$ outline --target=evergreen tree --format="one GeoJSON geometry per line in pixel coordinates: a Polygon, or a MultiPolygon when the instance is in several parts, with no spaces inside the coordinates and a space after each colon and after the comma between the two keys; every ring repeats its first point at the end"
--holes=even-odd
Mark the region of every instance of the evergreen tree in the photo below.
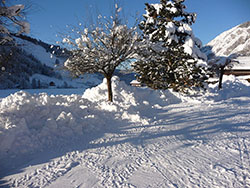
{"type": "Polygon", "coordinates": [[[137,60],[133,65],[135,71],[138,75],[138,80],[152,88],[157,89],[163,89],[172,88],[177,91],[181,91],[186,92],[189,88],[196,87],[202,87],[205,74],[203,66],[206,66],[206,57],[199,49],[202,45],[200,40],[194,37],[191,27],[191,25],[195,22],[196,14],[192,13],[187,13],[185,10],[184,0],[161,0],[160,4],[146,4],[146,14],[143,15],[145,19],[139,24],[139,28],[143,31],[143,37],[140,48],[138,50],[138,55],[137,60]]]}

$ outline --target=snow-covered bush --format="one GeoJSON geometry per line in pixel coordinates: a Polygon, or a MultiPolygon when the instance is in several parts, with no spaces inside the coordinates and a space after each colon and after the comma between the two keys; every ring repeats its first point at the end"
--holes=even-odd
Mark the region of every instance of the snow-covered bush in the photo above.
{"type": "Polygon", "coordinates": [[[139,26],[143,33],[143,39],[142,44],[138,52],[137,60],[133,66],[138,75],[139,81],[146,84],[150,87],[156,89],[163,89],[172,88],[177,91],[185,91],[192,87],[202,87],[204,78],[205,78],[204,66],[206,66],[206,55],[200,52],[200,48],[202,44],[200,40],[194,36],[191,27],[191,25],[195,22],[196,14],[186,12],[183,4],[184,0],[180,1],[174,0],[173,1],[161,0],[161,4],[150,4],[146,3],[146,14],[143,15],[144,19],[139,26]]]}

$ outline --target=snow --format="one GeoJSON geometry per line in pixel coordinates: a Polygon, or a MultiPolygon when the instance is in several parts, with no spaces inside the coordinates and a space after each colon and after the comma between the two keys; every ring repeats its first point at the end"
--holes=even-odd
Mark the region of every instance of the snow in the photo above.
{"type": "Polygon", "coordinates": [[[157,15],[158,15],[163,6],[161,5],[163,4],[149,4],[154,7],[157,13],[157,15]]]}
{"type": "Polygon", "coordinates": [[[23,91],[33,95],[33,94],[37,94],[44,93],[48,94],[49,96],[54,95],[65,95],[78,94],[82,94],[85,90],[87,88],[69,88],[65,89],[57,88],[49,88],[47,89],[27,89],[23,90],[17,89],[12,89],[0,90],[0,98],[3,98],[8,97],[8,96],[17,92],[23,91]]]}
{"type": "Polygon", "coordinates": [[[220,66],[224,66],[227,65],[228,60],[229,61],[227,57],[221,57],[218,61],[217,63],[216,61],[216,65],[220,66]]]}
{"type": "Polygon", "coordinates": [[[211,84],[208,90],[210,91],[206,94],[206,100],[210,100],[212,99],[214,101],[229,100],[233,98],[242,97],[248,97],[249,95],[250,90],[249,89],[250,83],[244,79],[246,77],[239,78],[241,77],[236,77],[232,75],[226,76],[225,74],[223,77],[223,89],[217,92],[218,84],[212,85],[211,84]]]}
{"type": "Polygon", "coordinates": [[[166,25],[165,29],[166,27],[165,34],[166,39],[167,37],[171,37],[171,34],[175,34],[176,30],[176,28],[174,24],[175,23],[170,22],[166,25]]]}
{"type": "MultiPolygon", "coordinates": [[[[183,10],[185,6],[179,5],[180,2],[172,2],[162,2],[159,4],[147,4],[146,11],[144,15],[145,20],[140,23],[141,26],[143,26],[144,38],[143,43],[147,42],[146,40],[149,40],[147,47],[149,46],[153,49],[158,52],[163,52],[168,50],[163,43],[170,44],[174,41],[174,42],[182,44],[184,40],[183,46],[184,52],[190,55],[198,61],[197,66],[207,67],[207,57],[200,49],[202,46],[202,41],[195,37],[191,27],[192,23],[194,23],[196,17],[196,13],[188,13],[183,10]],[[163,15],[170,18],[164,19],[159,19],[156,17],[160,17],[163,15]],[[183,33],[185,37],[180,37],[177,33],[183,33]],[[167,6],[164,6],[164,3],[167,3],[167,6]],[[188,20],[186,24],[184,19],[188,20]]],[[[142,59],[145,57],[141,57],[138,54],[137,59],[142,58],[142,59]]],[[[142,43],[141,48],[145,46],[142,43]]]]}
{"type": "Polygon", "coordinates": [[[78,35],[77,39],[72,39],[69,35],[68,39],[68,45],[74,49],[77,47],[77,50],[70,51],[74,54],[63,64],[67,70],[75,75],[83,75],[86,73],[99,73],[106,76],[111,73],[122,63],[134,58],[136,54],[135,50],[138,46],[138,36],[136,32],[136,27],[132,28],[129,28],[125,25],[121,25],[117,23],[115,19],[111,17],[111,21],[104,19],[102,25],[95,27],[90,33],[88,30],[84,29],[87,33],[87,34],[72,31],[71,34],[74,36],[78,35]],[[84,62],[84,67],[82,66],[84,62]],[[113,39],[116,38],[116,40],[113,39]]]}
{"type": "MultiPolygon", "coordinates": [[[[56,57],[52,54],[48,52],[46,52],[46,49],[39,45],[37,45],[33,43],[26,40],[23,40],[17,37],[14,37],[16,42],[20,45],[21,49],[23,49],[27,54],[31,54],[37,59],[44,64],[50,67],[54,68],[57,57],[56,57]]],[[[60,60],[64,61],[63,59],[60,60]]]]}
{"type": "Polygon", "coordinates": [[[6,6],[5,1],[1,1],[0,11],[1,19],[0,31],[1,35],[1,39],[0,41],[1,45],[9,41],[11,41],[14,39],[10,36],[9,36],[11,32],[10,29],[13,24],[16,28],[17,28],[15,32],[19,34],[24,32],[29,33],[30,29],[30,24],[24,21],[25,19],[21,14],[23,11],[25,7],[21,4],[10,6],[11,7],[6,6]]]}
{"type": "Polygon", "coordinates": [[[236,26],[231,29],[224,32],[211,41],[206,45],[212,48],[210,52],[208,53],[213,53],[217,56],[228,56],[232,54],[238,53],[239,54],[248,55],[250,47],[250,22],[247,22],[236,26]]]}
{"type": "Polygon", "coordinates": [[[116,77],[113,78],[114,103],[107,102],[106,80],[96,87],[86,90],[83,94],[61,95],[50,95],[45,93],[31,94],[24,91],[20,91],[0,99],[0,186],[11,187],[133,187],[193,187],[225,187],[229,188],[250,186],[250,159],[249,155],[250,136],[249,121],[250,84],[232,76],[224,76],[223,89],[217,92],[217,84],[208,86],[208,90],[202,94],[194,96],[184,96],[170,90],[162,91],[133,87],[127,85],[116,77]]]}
{"type": "Polygon", "coordinates": [[[64,76],[65,76],[63,80],[39,74],[33,74],[30,78],[30,83],[32,83],[32,79],[40,80],[42,84],[43,83],[47,83],[49,86],[50,82],[53,82],[55,85],[55,87],[60,88],[85,88],[85,89],[89,87],[94,86],[100,83],[101,83],[101,81],[100,76],[99,76],[96,74],[86,74],[84,75],[80,78],[71,78],[65,71],[64,76]],[[66,83],[66,87],[65,85],[66,83]]]}
{"type": "Polygon", "coordinates": [[[238,63],[234,63],[233,68],[235,70],[240,70],[238,69],[243,70],[250,70],[250,56],[241,56],[237,58],[236,57],[236,61],[240,62],[238,63]]]}
{"type": "MultiPolygon", "coordinates": [[[[18,5],[16,5],[6,8],[6,12],[8,12],[6,14],[11,17],[19,15],[22,10],[24,9],[24,5],[20,4],[18,5]]],[[[1,6],[1,11],[3,9],[4,10],[1,6]]]]}
{"type": "Polygon", "coordinates": [[[182,24],[182,25],[178,27],[178,32],[180,32],[185,33],[189,35],[193,35],[193,32],[191,27],[189,27],[191,26],[185,23],[182,24]]]}

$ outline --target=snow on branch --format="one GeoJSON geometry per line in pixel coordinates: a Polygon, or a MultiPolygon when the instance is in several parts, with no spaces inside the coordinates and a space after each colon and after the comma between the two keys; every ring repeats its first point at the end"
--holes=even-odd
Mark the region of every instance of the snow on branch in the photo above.
{"type": "Polygon", "coordinates": [[[186,6],[182,4],[185,0],[176,0],[172,1],[166,0],[161,0],[161,3],[157,4],[150,4],[146,3],[146,12],[143,16],[145,19],[141,22],[139,26],[141,30],[142,30],[146,37],[144,39],[150,41],[156,45],[156,42],[163,47],[166,47],[172,43],[181,43],[184,48],[184,51],[193,57],[199,60],[199,62],[204,61],[199,65],[206,66],[207,57],[200,50],[202,43],[199,39],[194,36],[191,26],[196,20],[196,13],[189,13],[185,11],[186,6]]]}
{"type": "MultiPolygon", "coordinates": [[[[62,41],[64,43],[71,48],[72,55],[68,59],[65,63],[65,66],[73,75],[78,76],[82,75],[86,73],[102,73],[109,83],[111,82],[111,79],[116,68],[124,62],[125,62],[135,57],[135,50],[138,44],[139,36],[136,31],[136,27],[129,28],[126,24],[122,24],[119,17],[119,13],[122,9],[115,5],[116,10],[113,16],[110,16],[108,20],[107,17],[102,16],[98,16],[98,22],[96,25],[83,28],[76,27],[71,29],[71,33],[65,36],[62,41]]],[[[109,85],[110,92],[109,97],[109,101],[112,101],[112,95],[111,86],[109,85]]]]}
{"type": "Polygon", "coordinates": [[[87,73],[98,72],[104,74],[112,74],[115,68],[125,61],[133,58],[134,54],[134,50],[137,44],[138,39],[138,35],[135,30],[135,28],[129,28],[125,25],[120,25],[115,22],[106,22],[102,28],[97,27],[91,30],[86,28],[81,31],[77,31],[79,37],[73,38],[69,37],[65,37],[62,42],[69,44],[73,49],[73,54],[68,60],[65,66],[70,70],[76,71],[75,67],[77,67],[77,75],[87,73]]]}
{"type": "MultiPolygon", "coordinates": [[[[239,56],[236,54],[232,54],[229,56],[217,56],[214,58],[210,60],[209,60],[208,64],[210,65],[208,66],[215,67],[225,67],[232,63],[240,63],[235,59],[239,56]]],[[[232,64],[231,66],[233,66],[232,64]]]]}
{"type": "Polygon", "coordinates": [[[21,4],[7,7],[4,2],[1,2],[0,7],[0,45],[1,45],[13,39],[11,38],[10,33],[13,32],[17,32],[18,34],[23,33],[29,33],[30,29],[30,25],[26,21],[25,22],[21,16],[21,14],[24,9],[24,5],[21,4]],[[13,24],[15,29],[13,31],[13,24]]]}

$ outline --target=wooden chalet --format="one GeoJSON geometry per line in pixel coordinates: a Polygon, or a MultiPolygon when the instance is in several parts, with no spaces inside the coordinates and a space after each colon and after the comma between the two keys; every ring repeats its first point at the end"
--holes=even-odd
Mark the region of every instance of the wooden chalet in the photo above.
{"type": "Polygon", "coordinates": [[[131,86],[137,87],[141,87],[142,85],[139,81],[135,80],[132,80],[130,83],[131,86]]]}
{"type": "Polygon", "coordinates": [[[234,63],[233,65],[229,65],[229,66],[225,68],[225,70],[224,74],[227,75],[244,76],[249,76],[250,74],[250,56],[241,56],[243,57],[238,57],[236,60],[240,63],[234,63]]]}

